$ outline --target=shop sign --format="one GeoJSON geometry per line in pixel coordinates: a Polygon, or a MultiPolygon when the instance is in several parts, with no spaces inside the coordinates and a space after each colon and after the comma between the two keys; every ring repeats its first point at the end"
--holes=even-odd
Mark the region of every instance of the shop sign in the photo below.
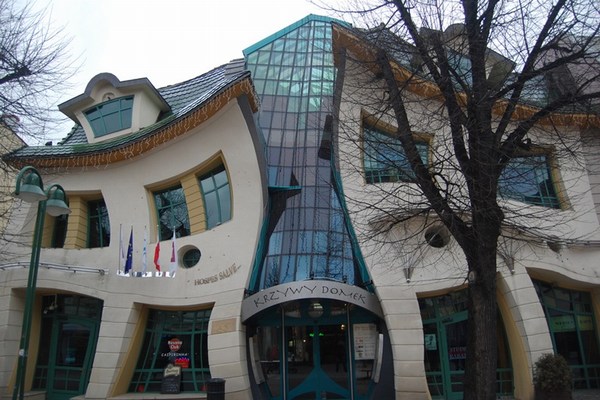
{"type": "Polygon", "coordinates": [[[593,323],[592,316],[580,315],[578,315],[577,318],[578,326],[581,331],[592,331],[593,329],[593,323]]]}
{"type": "Polygon", "coordinates": [[[550,318],[550,325],[553,332],[573,332],[576,330],[575,323],[577,323],[577,328],[581,331],[592,331],[594,326],[592,316],[588,315],[562,315],[560,316],[555,316],[550,318]]]}
{"type": "Polygon", "coordinates": [[[449,350],[449,359],[452,360],[462,359],[466,359],[466,346],[458,346],[454,347],[450,347],[449,350]]]}
{"type": "Polygon", "coordinates": [[[172,364],[181,368],[189,368],[190,361],[189,357],[189,353],[181,352],[180,351],[183,343],[181,339],[175,337],[167,340],[167,344],[169,348],[169,352],[160,354],[163,357],[168,358],[170,364],[172,364]]]}
{"type": "Polygon", "coordinates": [[[242,322],[256,314],[266,309],[276,305],[291,301],[295,301],[303,299],[329,299],[341,301],[357,305],[368,310],[381,317],[384,317],[377,297],[373,294],[359,287],[339,282],[324,280],[305,280],[279,285],[263,290],[244,299],[242,306],[242,322]]]}
{"type": "Polygon", "coordinates": [[[181,367],[171,364],[169,364],[164,370],[162,379],[161,384],[161,394],[175,394],[180,393],[181,375],[181,367]]]}
{"type": "Polygon", "coordinates": [[[551,331],[555,332],[568,332],[575,331],[575,322],[573,316],[569,315],[563,315],[559,316],[555,316],[550,318],[551,331]]]}

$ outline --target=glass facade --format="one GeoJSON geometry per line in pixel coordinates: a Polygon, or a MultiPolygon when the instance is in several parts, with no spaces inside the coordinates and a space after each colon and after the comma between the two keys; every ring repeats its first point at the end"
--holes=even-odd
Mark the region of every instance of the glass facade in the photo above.
{"type": "Polygon", "coordinates": [[[253,292],[282,283],[307,279],[332,279],[362,286],[369,280],[362,265],[362,259],[353,238],[339,193],[336,174],[328,157],[318,157],[327,115],[332,113],[333,92],[335,73],[333,58],[331,19],[311,15],[244,51],[248,68],[251,72],[255,87],[261,99],[261,109],[257,119],[267,145],[268,174],[271,205],[270,214],[263,229],[263,236],[249,290],[253,292]]]}

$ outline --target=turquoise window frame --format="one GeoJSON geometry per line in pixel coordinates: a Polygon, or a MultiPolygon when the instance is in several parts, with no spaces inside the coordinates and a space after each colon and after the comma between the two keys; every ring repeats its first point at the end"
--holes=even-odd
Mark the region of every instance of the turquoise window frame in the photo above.
{"type": "Polygon", "coordinates": [[[592,300],[590,292],[567,289],[552,284],[537,280],[532,281],[543,309],[555,352],[565,357],[571,369],[573,377],[573,388],[578,389],[588,389],[600,387],[600,344],[592,300]]]}
{"type": "MultiPolygon", "coordinates": [[[[387,132],[369,125],[365,125],[363,129],[364,133],[364,150],[363,155],[365,179],[367,183],[371,184],[389,182],[414,182],[415,176],[406,155],[399,140],[390,136],[387,132]]],[[[428,166],[429,158],[429,144],[424,140],[416,140],[417,149],[424,164],[428,166]]]]}
{"type": "Polygon", "coordinates": [[[174,230],[177,238],[190,235],[190,223],[185,194],[180,184],[163,190],[153,192],[153,196],[155,204],[157,219],[159,226],[159,232],[160,240],[166,240],[172,238],[174,230]]]}
{"type": "Polygon", "coordinates": [[[223,223],[231,219],[232,211],[232,204],[231,191],[228,174],[223,164],[198,178],[199,183],[201,190],[204,204],[206,220],[206,228],[210,229],[223,223]]]}
{"type": "Polygon", "coordinates": [[[181,390],[188,393],[201,392],[206,392],[208,382],[211,378],[208,355],[208,328],[211,309],[182,311],[173,311],[150,309],[142,346],[138,359],[129,387],[128,392],[160,392],[164,369],[169,362],[180,362],[185,358],[188,366],[181,368],[181,390]],[[181,339],[181,347],[172,355],[173,350],[169,349],[168,340],[174,338],[181,339]],[[172,356],[177,360],[171,360],[172,356]]]}
{"type": "Polygon", "coordinates": [[[133,101],[134,96],[126,96],[107,101],[97,105],[89,109],[84,112],[87,120],[92,128],[95,137],[100,137],[125,129],[131,128],[132,121],[133,101]]]}
{"type": "Polygon", "coordinates": [[[88,219],[87,248],[100,248],[109,246],[110,242],[110,223],[108,211],[105,202],[101,198],[101,200],[88,201],[88,219]]]}
{"type": "Polygon", "coordinates": [[[560,200],[558,196],[550,164],[548,155],[544,154],[534,154],[530,155],[520,156],[512,158],[502,172],[498,182],[498,190],[500,197],[514,200],[533,205],[557,209],[561,208],[560,200]]]}
{"type": "MultiPolygon", "coordinates": [[[[464,366],[451,362],[451,345],[448,341],[447,328],[452,325],[462,324],[466,327],[468,316],[468,306],[467,289],[451,292],[436,297],[423,297],[418,299],[423,328],[424,342],[424,357],[426,368],[426,377],[429,390],[432,399],[440,399],[457,400],[463,398],[463,392],[464,366]]],[[[496,393],[498,398],[510,397],[514,396],[514,375],[508,339],[506,335],[506,328],[500,312],[498,312],[497,336],[499,340],[498,353],[498,364],[496,370],[496,393]]]]}

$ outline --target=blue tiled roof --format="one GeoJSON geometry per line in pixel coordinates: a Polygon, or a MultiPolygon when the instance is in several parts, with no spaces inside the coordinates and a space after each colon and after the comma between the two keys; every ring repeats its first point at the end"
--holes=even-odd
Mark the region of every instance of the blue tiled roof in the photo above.
{"type": "Polygon", "coordinates": [[[206,73],[186,81],[158,89],[161,95],[171,108],[171,113],[160,116],[158,121],[153,125],[144,128],[139,131],[97,143],[89,144],[84,131],[80,125],[75,125],[69,134],[55,146],[34,146],[24,147],[6,156],[6,159],[14,159],[34,157],[65,156],[76,154],[89,153],[117,147],[153,133],[158,129],[179,118],[207,102],[213,97],[236,82],[249,76],[249,72],[244,69],[244,59],[238,59],[214,69],[206,73]]]}

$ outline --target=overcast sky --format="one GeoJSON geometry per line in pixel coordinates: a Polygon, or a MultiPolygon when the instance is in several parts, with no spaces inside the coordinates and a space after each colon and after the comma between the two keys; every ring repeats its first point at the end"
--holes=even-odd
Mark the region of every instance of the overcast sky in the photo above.
{"type": "MultiPolygon", "coordinates": [[[[190,79],[226,62],[243,56],[242,50],[285,27],[310,14],[327,15],[326,11],[305,0],[90,0],[37,0],[38,7],[48,5],[48,11],[55,27],[63,27],[65,35],[72,39],[69,50],[74,57],[78,57],[79,70],[70,83],[73,87],[58,100],[58,104],[82,93],[91,78],[100,72],[109,72],[124,80],[146,77],[158,88],[190,79]]],[[[67,123],[64,131],[54,134],[60,138],[66,135],[73,123],[67,123]]]]}

